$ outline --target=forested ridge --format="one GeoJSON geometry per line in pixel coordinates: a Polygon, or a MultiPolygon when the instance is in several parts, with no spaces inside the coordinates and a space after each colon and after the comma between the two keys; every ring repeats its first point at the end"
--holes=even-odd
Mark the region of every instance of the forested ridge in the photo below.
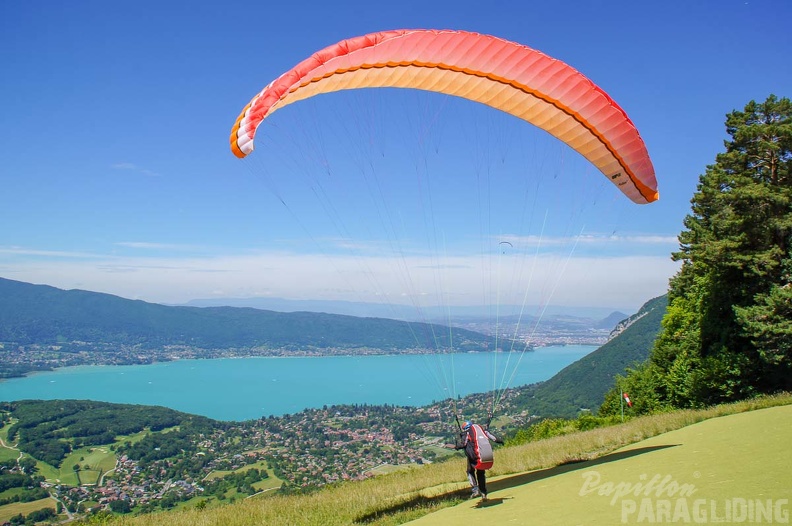
{"type": "Polygon", "coordinates": [[[683,265],[670,282],[667,313],[662,322],[662,330],[647,361],[631,369],[606,396],[603,413],[613,413],[619,410],[620,390],[628,390],[638,413],[679,408],[699,407],[743,399],[758,395],[792,390],[792,101],[771,95],[763,102],[751,101],[742,109],[727,114],[725,149],[701,176],[679,239],[679,249],[671,256],[683,265]]]}
{"type": "Polygon", "coordinates": [[[432,348],[453,346],[459,350],[484,350],[491,341],[488,336],[464,329],[455,329],[452,343],[447,329],[424,323],[308,312],[286,313],[239,307],[200,307],[167,306],[100,293],[78,290],[63,290],[44,285],[36,285],[0,278],[0,341],[23,345],[58,345],[83,349],[90,343],[152,347],[180,345],[212,349],[225,348],[331,348],[335,347],[379,349],[393,351],[419,348],[430,343],[432,348]]]}
{"type": "Polygon", "coordinates": [[[517,406],[528,407],[533,414],[545,416],[576,417],[581,410],[597,411],[606,393],[613,386],[615,379],[629,367],[634,367],[644,362],[648,357],[661,327],[661,321],[666,312],[667,298],[665,295],[649,301],[641,307],[637,313],[621,322],[628,326],[605,344],[590,354],[569,365],[545,382],[517,389],[520,395],[514,402],[517,406]]]}

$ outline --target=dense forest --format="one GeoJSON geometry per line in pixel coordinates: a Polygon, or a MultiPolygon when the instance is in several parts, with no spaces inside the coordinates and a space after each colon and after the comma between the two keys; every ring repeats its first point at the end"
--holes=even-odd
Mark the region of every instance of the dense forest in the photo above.
{"type": "MultiPolygon", "coordinates": [[[[0,409],[13,414],[17,421],[8,428],[8,440],[17,440],[19,449],[42,461],[57,467],[70,451],[86,446],[112,444],[117,436],[133,434],[145,430],[155,432],[179,425],[180,431],[192,433],[202,429],[207,430],[221,427],[222,423],[200,416],[190,415],[162,407],[118,404],[80,400],[33,401],[29,400],[1,404],[0,409]]],[[[170,442],[168,448],[175,443],[179,433],[169,433],[170,442]]]]}
{"type": "Polygon", "coordinates": [[[679,239],[680,247],[672,257],[683,264],[671,281],[668,296],[668,311],[662,322],[662,330],[646,362],[630,370],[608,394],[602,408],[603,415],[619,411],[620,390],[628,390],[638,413],[675,408],[698,407],[792,389],[792,101],[771,95],[763,102],[750,101],[742,111],[733,111],[727,115],[725,149],[701,176],[679,239]]]}

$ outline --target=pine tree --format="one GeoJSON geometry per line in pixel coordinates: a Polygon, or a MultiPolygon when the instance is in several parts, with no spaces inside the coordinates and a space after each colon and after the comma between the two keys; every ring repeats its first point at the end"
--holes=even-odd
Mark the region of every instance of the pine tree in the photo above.
{"type": "Polygon", "coordinates": [[[767,293],[757,295],[755,304],[748,307],[735,307],[737,319],[745,334],[756,347],[759,356],[762,373],[768,390],[789,390],[792,376],[792,253],[785,260],[785,271],[780,283],[774,284],[767,293]]]}
{"type": "Polygon", "coordinates": [[[671,256],[683,265],[670,282],[667,312],[662,322],[662,328],[648,361],[629,371],[607,395],[600,414],[611,414],[618,405],[619,389],[628,388],[630,393],[646,400],[634,408],[637,413],[684,407],[694,407],[741,399],[757,394],[792,390],[792,104],[789,99],[771,96],[763,103],[751,102],[742,110],[727,114],[725,150],[701,177],[679,237],[680,249],[671,256]]]}
{"type": "Polygon", "coordinates": [[[789,99],[770,96],[764,103],[750,102],[743,111],[734,111],[727,116],[726,129],[731,138],[725,142],[726,149],[700,178],[690,214],[684,219],[685,230],[679,235],[680,249],[672,256],[683,265],[670,284],[668,313],[651,358],[663,379],[665,401],[671,406],[693,406],[743,398],[749,395],[792,388],[790,375],[792,292],[790,282],[792,235],[792,104],[789,99]]]}

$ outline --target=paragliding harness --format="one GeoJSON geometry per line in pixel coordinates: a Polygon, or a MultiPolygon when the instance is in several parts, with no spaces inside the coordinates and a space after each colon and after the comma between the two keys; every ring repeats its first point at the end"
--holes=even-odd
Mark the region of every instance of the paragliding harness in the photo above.
{"type": "Polygon", "coordinates": [[[494,461],[493,449],[488,436],[488,428],[493,416],[489,415],[489,419],[485,428],[478,424],[472,424],[466,431],[461,427],[457,416],[457,424],[459,425],[465,448],[466,455],[476,470],[486,470],[492,468],[494,461]]]}

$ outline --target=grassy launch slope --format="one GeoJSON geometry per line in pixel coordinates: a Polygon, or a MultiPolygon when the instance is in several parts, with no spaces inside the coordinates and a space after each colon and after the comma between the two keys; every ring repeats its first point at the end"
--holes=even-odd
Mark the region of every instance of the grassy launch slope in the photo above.
{"type": "Polygon", "coordinates": [[[790,499],[792,495],[792,458],[787,451],[792,439],[792,406],[782,406],[715,418],[633,444],[598,459],[494,479],[490,485],[490,500],[485,503],[475,499],[431,514],[409,524],[422,525],[457,525],[480,519],[489,524],[579,524],[736,522],[751,523],[785,523],[789,521],[790,499]]]}

